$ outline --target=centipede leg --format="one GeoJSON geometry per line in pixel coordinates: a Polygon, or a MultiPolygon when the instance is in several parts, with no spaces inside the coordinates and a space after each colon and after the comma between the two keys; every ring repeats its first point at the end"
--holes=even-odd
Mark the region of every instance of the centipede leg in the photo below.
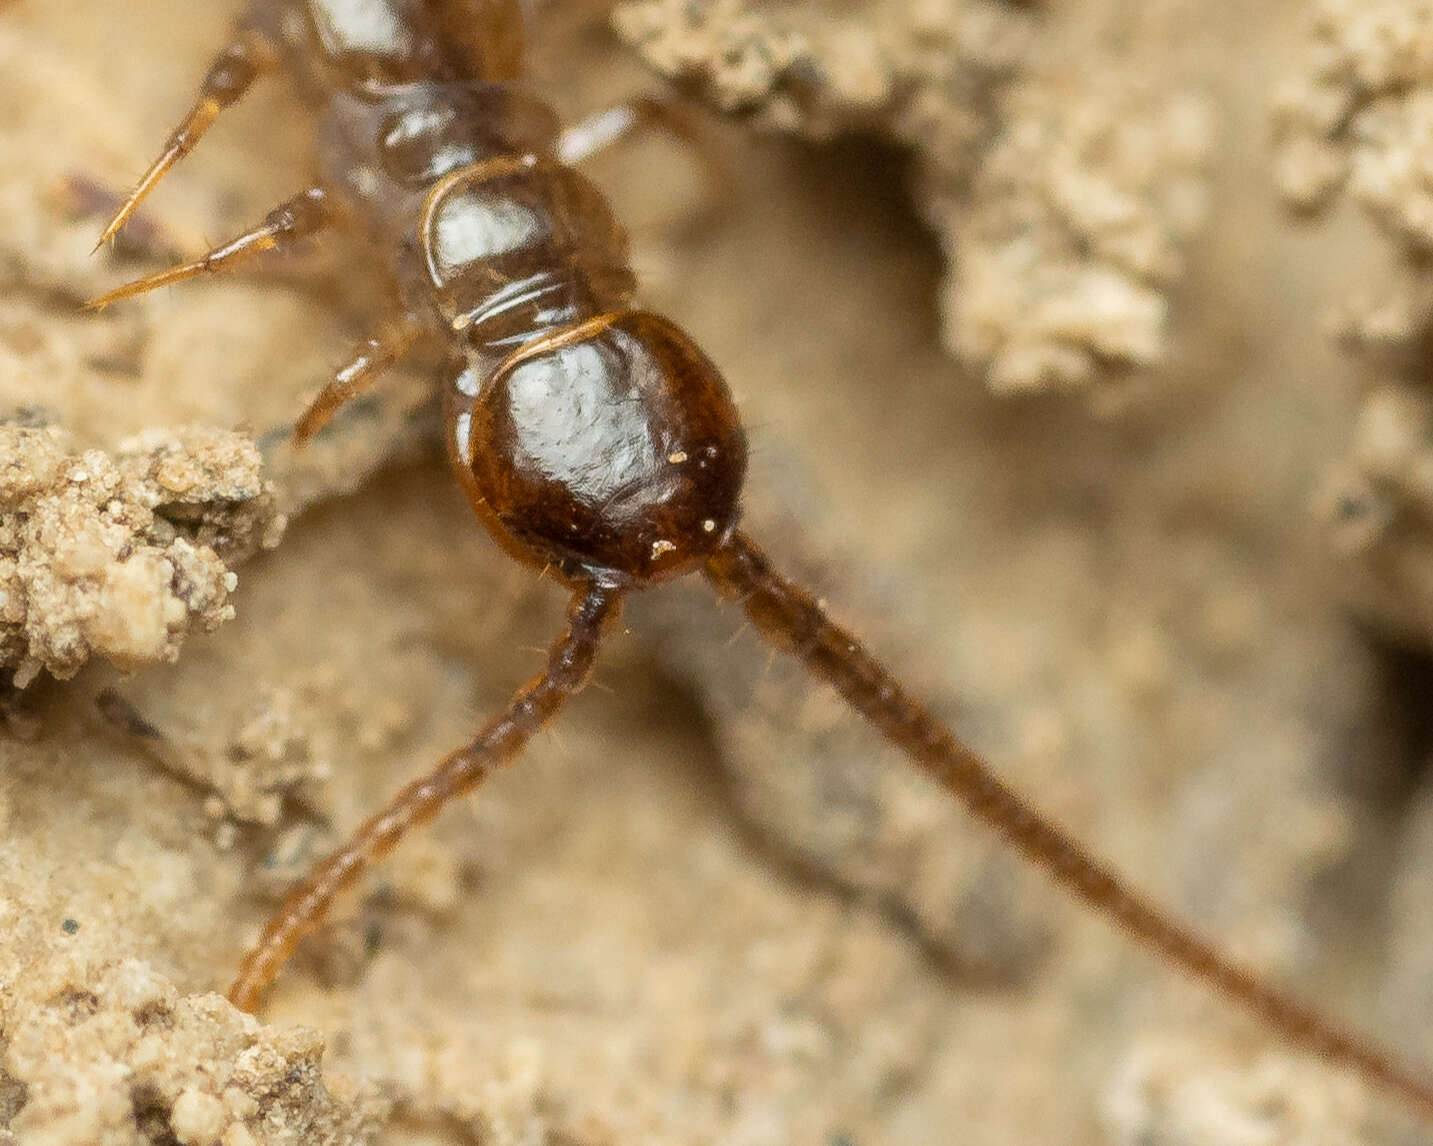
{"type": "Polygon", "coordinates": [[[328,193],[321,187],[312,187],[273,209],[261,224],[191,262],[162,270],[115,289],[86,303],[87,309],[100,309],[116,301],[138,295],[162,286],[175,284],[201,275],[218,273],[245,262],[266,251],[284,249],[319,231],[332,220],[333,214],[328,193]]]}
{"type": "Polygon", "coordinates": [[[114,237],[152,190],[178,162],[192,151],[223,110],[237,102],[260,76],[275,69],[280,61],[275,45],[255,27],[241,24],[232,41],[214,57],[194,105],[172,132],[161,152],[142,176],[133,190],[106,226],[95,246],[96,250],[114,237]]]}
{"type": "Polygon", "coordinates": [[[432,772],[403,788],[385,808],[365,822],[343,847],[322,862],[270,920],[255,946],[247,953],[227,994],[231,1003],[252,1012],[264,987],[270,983],[304,937],[320,926],[337,896],[353,885],[363,872],[393,849],[410,830],[432,819],[444,805],[476,788],[495,769],[512,760],[530,740],[586,682],[600,647],[603,633],[620,611],[621,592],[595,583],[577,589],[569,607],[567,627],[551,648],[545,669],[516,692],[505,711],[488,723],[470,744],[446,757],[432,772]]]}
{"type": "Polygon", "coordinates": [[[346,364],[336,371],[334,377],[316,396],[294,425],[293,439],[296,445],[303,446],[324,426],[343,405],[363,392],[387,370],[400,361],[425,332],[425,328],[413,317],[405,316],[404,320],[384,327],[379,334],[364,341],[346,364]]]}
{"type": "Polygon", "coordinates": [[[729,172],[688,106],[677,99],[646,95],[636,97],[591,115],[563,130],[555,147],[560,161],[569,165],[579,164],[619,144],[630,141],[648,130],[661,130],[694,151],[703,167],[711,190],[714,213],[722,210],[728,201],[733,181],[729,172]]]}

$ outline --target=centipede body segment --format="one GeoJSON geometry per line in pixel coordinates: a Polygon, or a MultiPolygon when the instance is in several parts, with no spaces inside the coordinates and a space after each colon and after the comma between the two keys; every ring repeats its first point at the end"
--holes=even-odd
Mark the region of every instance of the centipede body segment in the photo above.
{"type": "Polygon", "coordinates": [[[806,592],[783,577],[738,526],[747,444],[734,403],[716,367],[678,326],[638,306],[625,232],[597,187],[570,165],[654,118],[636,113],[565,135],[550,107],[520,86],[523,28],[518,6],[501,0],[254,0],[201,85],[198,99],[102,236],[111,237],[161,178],[259,78],[286,71],[320,116],[316,177],[256,226],[194,262],[149,276],[95,300],[97,306],[234,265],[313,236],[338,235],[356,246],[389,299],[372,329],[295,425],[301,443],[395,362],[415,354],[432,363],[443,394],[447,454],[477,516],[511,556],[564,582],[573,594],[567,627],[549,651],[547,664],[471,742],[402,790],[288,898],[243,961],[228,997],[250,1011],[303,937],[321,924],[334,898],[416,827],[510,760],[584,683],[625,594],[697,571],[743,608],[762,637],[792,655],[1027,859],[1161,958],[1205,983],[1291,1042],[1353,1070],[1433,1118],[1433,1082],[1233,964],[1212,944],[1142,897],[1006,786],[806,592]]]}

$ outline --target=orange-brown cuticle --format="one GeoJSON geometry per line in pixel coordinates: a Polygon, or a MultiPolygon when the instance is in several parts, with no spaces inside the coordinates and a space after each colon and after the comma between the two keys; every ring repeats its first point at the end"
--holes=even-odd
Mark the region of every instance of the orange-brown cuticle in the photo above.
{"type": "Polygon", "coordinates": [[[553,568],[567,580],[596,579],[636,587],[689,572],[729,536],[735,524],[746,461],[746,442],[733,401],[718,371],[684,333],[663,318],[642,311],[602,317],[528,345],[494,370],[457,426],[475,505],[492,531],[509,550],[534,565],[553,568]]]}

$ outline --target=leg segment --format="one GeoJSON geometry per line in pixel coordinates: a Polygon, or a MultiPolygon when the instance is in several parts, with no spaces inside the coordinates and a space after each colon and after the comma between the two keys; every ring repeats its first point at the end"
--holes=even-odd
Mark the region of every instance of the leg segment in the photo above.
{"type": "Polygon", "coordinates": [[[579,588],[570,603],[567,627],[551,648],[545,670],[517,691],[506,710],[487,724],[470,744],[447,757],[428,775],[404,787],[385,808],[365,822],[342,848],[325,860],[270,919],[257,944],[245,955],[227,998],[246,1012],[256,1010],[260,993],[289,958],[299,942],[322,923],[336,897],[351,886],[367,868],[384,857],[412,829],[430,820],[445,804],[478,786],[493,770],[515,758],[532,736],[587,682],[606,627],[616,619],[622,594],[610,588],[591,585],[579,588]]]}
{"type": "Polygon", "coordinates": [[[640,96],[589,116],[560,133],[556,148],[558,160],[566,165],[576,165],[611,147],[653,128],[661,129],[694,150],[705,170],[718,209],[728,197],[732,179],[688,106],[676,100],[652,96],[640,96]]]}
{"type": "Polygon", "coordinates": [[[332,418],[340,407],[363,392],[383,373],[399,361],[423,333],[423,328],[414,319],[405,316],[403,321],[383,329],[377,337],[367,339],[348,362],[336,372],[334,377],[314,399],[296,423],[293,434],[295,444],[302,447],[332,418]]]}
{"type": "Polygon", "coordinates": [[[115,235],[164,176],[178,161],[191,152],[222,111],[239,100],[259,76],[273,70],[278,65],[278,54],[274,45],[255,28],[242,25],[231,42],[216,55],[202,84],[198,100],[170,136],[162,150],[108,224],[95,246],[96,250],[115,235]]]}
{"type": "Polygon", "coordinates": [[[192,262],[162,270],[120,287],[86,303],[86,309],[100,309],[114,302],[206,274],[219,273],[266,251],[289,247],[322,229],[333,217],[328,194],[322,187],[308,189],[272,210],[261,224],[192,262]]]}
{"type": "Polygon", "coordinates": [[[1398,1095],[1425,1113],[1433,1113],[1433,1081],[1414,1073],[1388,1053],[1272,987],[1235,964],[1216,947],[1128,887],[1125,882],[999,780],[984,760],[965,746],[847,632],[832,622],[811,596],[779,575],[752,541],[737,533],[707,560],[706,575],[720,594],[740,602],[754,625],[771,644],[800,658],[814,675],[834,687],[844,700],[1014,849],[1072,895],[1119,926],[1148,949],[1211,988],[1293,1044],[1361,1074],[1369,1083],[1398,1095]]]}

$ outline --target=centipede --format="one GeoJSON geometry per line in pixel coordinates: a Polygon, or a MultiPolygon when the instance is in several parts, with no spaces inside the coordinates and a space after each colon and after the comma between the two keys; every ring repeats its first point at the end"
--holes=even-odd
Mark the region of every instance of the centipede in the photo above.
{"type": "Polygon", "coordinates": [[[290,76],[318,122],[314,177],[255,225],[191,261],[141,277],[90,301],[95,310],[162,287],[250,266],[259,256],[335,239],[353,247],[386,301],[354,352],[294,422],[295,445],[313,440],[336,414],[400,363],[427,362],[443,408],[444,444],[453,475],[487,534],[516,562],[561,583],[570,595],[565,624],[547,652],[546,663],[473,738],[398,792],[290,893],[240,960],[226,998],[252,1013],[302,942],[324,924],[336,902],[407,837],[518,757],[587,682],[629,595],[700,577],[776,651],[797,661],[990,831],[1072,897],[1171,968],[1202,984],[1286,1043],[1347,1071],[1433,1120],[1433,1078],[1245,968],[1134,886],[1009,785],[828,610],[818,594],[783,574],[741,522],[748,447],[737,405],[718,367],[674,320],[642,308],[626,232],[604,194],[580,169],[590,158],[668,117],[661,100],[635,100],[601,119],[564,129],[552,107],[524,84],[524,13],[510,0],[251,0],[201,81],[197,98],[100,236],[96,249],[115,237],[162,180],[258,82],[280,73],[290,76]]]}

